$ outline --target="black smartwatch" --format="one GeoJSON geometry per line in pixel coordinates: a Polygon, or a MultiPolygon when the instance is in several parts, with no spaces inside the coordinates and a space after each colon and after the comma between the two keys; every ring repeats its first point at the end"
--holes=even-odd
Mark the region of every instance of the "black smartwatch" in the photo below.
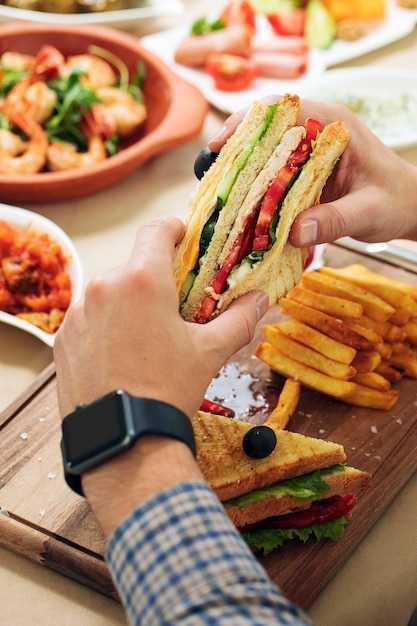
{"type": "Polygon", "coordinates": [[[144,435],[159,435],[176,439],[186,443],[195,457],[196,453],[194,436],[191,422],[183,412],[169,404],[152,399],[135,397],[122,390],[117,390],[87,405],[83,404],[78,405],[74,412],[67,416],[62,423],[62,438],[61,445],[66,483],[77,493],[83,495],[81,484],[81,474],[110,459],[131,447],[138,438],[144,435]]]}

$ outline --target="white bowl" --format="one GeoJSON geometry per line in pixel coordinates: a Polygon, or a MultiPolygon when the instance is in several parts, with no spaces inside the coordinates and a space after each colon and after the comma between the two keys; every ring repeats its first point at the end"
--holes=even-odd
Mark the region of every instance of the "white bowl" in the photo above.
{"type": "MultiPolygon", "coordinates": [[[[4,221],[16,227],[21,228],[29,226],[33,231],[48,234],[51,238],[59,243],[64,254],[68,260],[66,269],[72,281],[72,293],[71,304],[81,298],[83,287],[83,270],[81,262],[76,249],[73,243],[63,230],[50,220],[38,214],[28,210],[5,204],[0,204],[0,221],[4,221]]],[[[53,348],[56,333],[47,333],[36,326],[11,314],[0,310],[0,321],[25,331],[37,337],[47,345],[53,348]]]]}

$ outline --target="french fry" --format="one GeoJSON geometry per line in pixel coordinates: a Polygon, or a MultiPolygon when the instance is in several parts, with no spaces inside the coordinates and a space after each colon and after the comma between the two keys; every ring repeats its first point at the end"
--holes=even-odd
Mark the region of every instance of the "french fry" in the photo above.
{"type": "Polygon", "coordinates": [[[379,373],[373,371],[371,372],[357,373],[351,380],[363,386],[370,387],[382,391],[386,391],[390,389],[391,385],[390,381],[379,373]]]}
{"type": "Polygon", "coordinates": [[[377,367],[374,372],[381,374],[385,378],[390,381],[391,384],[394,384],[398,382],[402,379],[404,375],[402,371],[393,367],[388,361],[383,360],[377,367]]]}
{"type": "Polygon", "coordinates": [[[335,361],[307,346],[299,343],[280,331],[279,327],[275,326],[264,325],[263,330],[265,340],[282,353],[296,361],[304,364],[326,374],[342,380],[348,380],[356,374],[356,369],[350,365],[335,361]]]}
{"type": "Polygon", "coordinates": [[[388,411],[397,401],[398,391],[390,387],[404,376],[417,379],[417,288],[372,272],[358,263],[341,269],[322,267],[319,271],[305,272],[299,284],[288,292],[280,301],[281,311],[291,319],[271,326],[264,326],[265,341],[257,346],[255,354],[264,361],[275,371],[288,378],[296,378],[305,386],[354,405],[388,411]]]}
{"type": "Polygon", "coordinates": [[[260,342],[255,349],[255,355],[263,361],[268,364],[271,369],[287,378],[294,378],[306,386],[331,396],[338,398],[344,398],[355,392],[359,386],[355,383],[348,381],[343,381],[324,374],[310,367],[288,357],[267,342],[260,342]]]}
{"type": "Polygon", "coordinates": [[[408,355],[412,354],[410,346],[405,343],[400,342],[396,342],[391,345],[392,350],[391,357],[394,355],[402,355],[406,354],[408,355]]]}
{"type": "MultiPolygon", "coordinates": [[[[387,343],[392,343],[405,340],[408,334],[407,327],[396,325],[390,322],[377,322],[364,315],[363,315],[357,323],[366,328],[372,329],[382,337],[387,343]]],[[[416,341],[417,339],[417,325],[416,327],[416,341]]]]}
{"type": "Polygon", "coordinates": [[[412,345],[417,346],[417,320],[415,319],[411,319],[404,327],[405,333],[406,331],[407,338],[412,345]]]}
{"type": "Polygon", "coordinates": [[[328,335],[332,338],[356,349],[371,350],[373,346],[371,342],[352,328],[346,323],[300,303],[285,297],[280,299],[280,305],[283,313],[324,333],[328,335]]]}
{"type": "Polygon", "coordinates": [[[324,273],[342,279],[359,286],[370,292],[375,294],[396,308],[401,307],[407,308],[412,316],[416,316],[417,313],[412,313],[415,309],[417,302],[417,287],[402,282],[373,272],[360,264],[352,264],[352,265],[337,269],[327,267],[323,269],[324,273]]]}
{"type": "Polygon", "coordinates": [[[390,359],[390,363],[393,367],[398,368],[404,371],[404,374],[408,377],[415,379],[417,378],[417,357],[410,351],[409,353],[405,353],[393,354],[390,359]]]}
{"type": "Polygon", "coordinates": [[[292,378],[287,378],[282,389],[275,407],[270,414],[264,424],[274,429],[285,429],[289,421],[297,408],[301,392],[301,382],[292,378]]]}
{"type": "Polygon", "coordinates": [[[328,295],[332,295],[352,300],[362,305],[364,313],[377,321],[387,321],[392,317],[395,312],[395,308],[391,305],[374,294],[352,283],[349,283],[341,278],[337,278],[326,270],[332,269],[323,267],[317,272],[304,272],[301,282],[305,287],[328,295]]]}
{"type": "Polygon", "coordinates": [[[382,360],[380,353],[376,351],[358,351],[353,361],[352,360],[352,365],[358,373],[365,373],[374,371],[378,367],[382,360]]]}
{"type": "Polygon", "coordinates": [[[388,411],[394,406],[398,398],[398,391],[392,388],[386,391],[382,391],[365,386],[357,385],[357,388],[342,399],[351,404],[362,407],[377,409],[388,411]]]}
{"type": "Polygon", "coordinates": [[[410,312],[402,306],[400,304],[396,309],[395,313],[393,315],[390,319],[390,322],[398,326],[404,326],[409,320],[411,316],[410,312]]]}
{"type": "Polygon", "coordinates": [[[297,341],[310,347],[320,353],[341,363],[348,364],[352,363],[357,351],[353,348],[337,341],[315,329],[294,319],[287,320],[276,325],[283,333],[297,341]]]}
{"type": "Polygon", "coordinates": [[[311,307],[328,315],[338,318],[350,320],[359,320],[363,314],[363,309],[362,305],[356,302],[335,296],[315,292],[299,286],[296,286],[287,293],[287,297],[294,300],[311,307]]]}
{"type": "Polygon", "coordinates": [[[349,323],[350,327],[358,333],[367,339],[372,345],[375,349],[379,344],[383,343],[382,337],[376,332],[372,328],[367,328],[356,323],[349,323]]]}
{"type": "Polygon", "coordinates": [[[392,353],[392,349],[391,344],[386,343],[382,343],[375,346],[376,350],[380,353],[382,359],[389,360],[389,357],[390,359],[392,353]]]}

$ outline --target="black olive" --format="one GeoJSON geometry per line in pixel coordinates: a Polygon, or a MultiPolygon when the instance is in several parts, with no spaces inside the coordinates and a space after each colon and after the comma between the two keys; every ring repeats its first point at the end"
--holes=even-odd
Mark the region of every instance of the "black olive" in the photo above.
{"type": "Polygon", "coordinates": [[[265,458],[272,453],[276,446],[277,441],[275,431],[269,427],[261,425],[262,426],[256,426],[247,431],[243,439],[243,448],[245,452],[249,457],[257,459],[265,458]]]}
{"type": "Polygon", "coordinates": [[[202,149],[196,158],[194,164],[194,173],[198,180],[201,180],[204,174],[216,160],[218,153],[213,152],[207,148],[202,149]]]}

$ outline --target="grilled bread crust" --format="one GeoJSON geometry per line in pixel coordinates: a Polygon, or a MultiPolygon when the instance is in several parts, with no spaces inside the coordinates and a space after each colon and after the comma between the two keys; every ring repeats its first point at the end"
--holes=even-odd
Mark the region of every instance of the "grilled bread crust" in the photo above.
{"type": "Polygon", "coordinates": [[[197,459],[205,478],[222,502],[226,501],[259,488],[287,479],[302,475],[319,469],[328,468],[336,464],[345,462],[346,456],[343,447],[338,444],[305,436],[285,430],[276,431],[277,444],[274,450],[268,457],[261,459],[254,459],[247,456],[243,449],[242,443],[245,433],[252,428],[252,424],[200,411],[192,419],[197,451],[197,459]]]}

